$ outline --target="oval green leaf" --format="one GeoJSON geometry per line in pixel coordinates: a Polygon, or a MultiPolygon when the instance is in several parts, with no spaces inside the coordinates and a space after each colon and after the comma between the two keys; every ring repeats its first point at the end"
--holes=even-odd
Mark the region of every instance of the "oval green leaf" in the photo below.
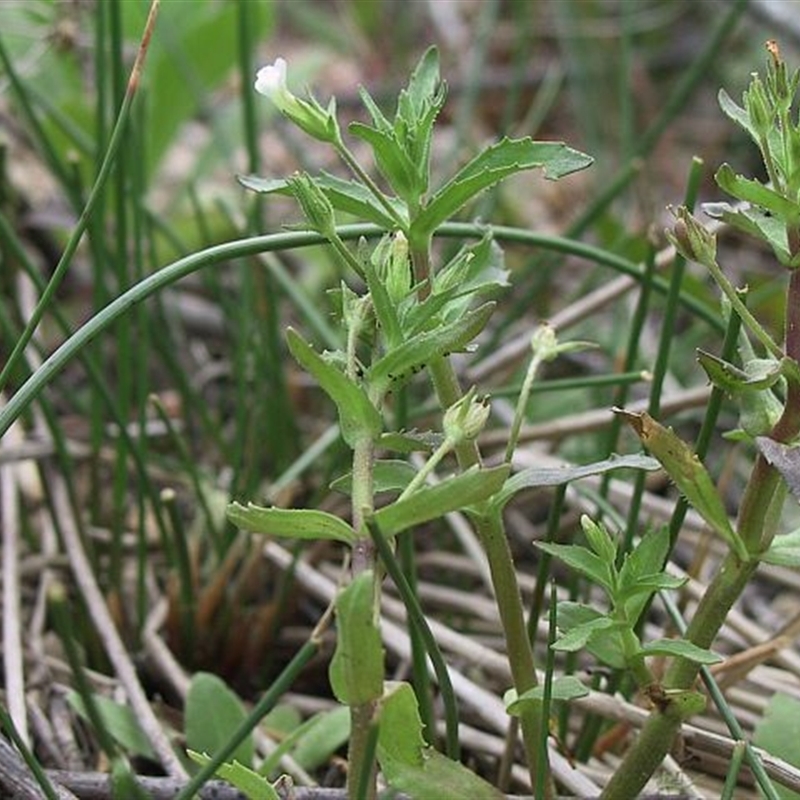
{"type": "Polygon", "coordinates": [[[339,518],[322,511],[305,509],[264,508],[251,503],[245,506],[233,501],[227,508],[226,515],[231,522],[241,529],[256,533],[286,538],[313,540],[322,539],[333,540],[351,544],[355,541],[356,535],[351,526],[339,518]]]}

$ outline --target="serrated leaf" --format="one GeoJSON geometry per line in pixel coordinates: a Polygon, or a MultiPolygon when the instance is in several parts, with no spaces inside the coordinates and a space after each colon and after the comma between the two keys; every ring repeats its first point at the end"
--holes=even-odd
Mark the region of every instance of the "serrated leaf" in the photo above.
{"type": "Polygon", "coordinates": [[[389,389],[393,383],[402,381],[431,360],[442,356],[447,353],[460,351],[476,337],[487,323],[495,307],[495,303],[487,303],[468,313],[460,319],[432,330],[417,334],[381,358],[370,367],[366,374],[365,379],[371,389],[381,395],[389,389]]]}
{"type": "MultiPolygon", "coordinates": [[[[395,459],[376,459],[373,464],[373,487],[375,493],[403,490],[417,474],[417,469],[408,462],[395,459]]],[[[352,493],[352,472],[348,472],[331,483],[330,488],[348,495],[352,493]]]]}
{"type": "Polygon", "coordinates": [[[316,379],[325,393],[333,400],[337,407],[342,435],[346,443],[352,448],[359,442],[375,440],[382,430],[382,422],[380,414],[361,387],[315,352],[293,329],[289,328],[286,333],[289,349],[298,363],[316,379]]]}
{"type": "Polygon", "coordinates": [[[749,179],[735,173],[729,164],[723,164],[715,175],[715,179],[720,188],[738,199],[761,207],[788,224],[795,224],[800,216],[800,205],[786,198],[771,188],[754,179],[749,179]]]}
{"type": "Polygon", "coordinates": [[[406,529],[443,516],[448,513],[459,510],[486,500],[499,490],[508,475],[508,465],[502,465],[492,468],[484,468],[474,467],[459,475],[442,481],[436,485],[422,487],[405,499],[393,503],[375,512],[374,520],[383,535],[389,538],[406,529]]]}
{"type": "MultiPolygon", "coordinates": [[[[323,171],[314,180],[335,209],[361,220],[369,221],[384,229],[393,229],[396,225],[395,218],[389,215],[382,204],[377,200],[375,196],[360,183],[344,180],[323,171]]],[[[276,194],[292,197],[294,193],[288,180],[284,179],[267,179],[252,175],[240,176],[236,178],[244,187],[263,194],[276,194]]],[[[392,198],[384,196],[386,201],[395,211],[401,219],[405,217],[405,206],[392,198]]]]}
{"type": "MultiPolygon", "coordinates": [[[[770,699],[761,718],[756,724],[753,736],[753,742],[774,756],[784,760],[796,768],[800,768],[800,700],[785,693],[777,692],[770,699]]],[[[772,783],[781,800],[800,800],[800,794],[776,783],[772,783]]]]}
{"type": "MultiPolygon", "coordinates": [[[[149,740],[142,730],[133,711],[129,708],[101,695],[93,694],[93,698],[95,706],[106,730],[112,737],[128,754],[141,756],[153,760],[158,760],[149,740]]],[[[81,696],[73,690],[69,690],[66,694],[66,701],[85,722],[92,723],[81,696]]]]}
{"type": "Polygon", "coordinates": [[[536,142],[529,138],[513,140],[506,138],[487,148],[468,163],[449,181],[435,193],[419,216],[412,223],[412,234],[424,235],[432,232],[478,194],[509,176],[525,170],[542,168],[547,179],[557,179],[588,167],[594,160],[560,142],[536,142]]]}
{"type": "Polygon", "coordinates": [[[800,502],[800,445],[786,445],[765,436],[757,436],[755,442],[757,447],[766,460],[776,468],[783,478],[794,497],[800,502]]]}
{"type": "Polygon", "coordinates": [[[614,412],[625,418],[637,434],[644,445],[659,461],[688,501],[703,518],[727,543],[742,560],[747,560],[749,555],[743,542],[731,525],[726,511],[709,474],[693,450],[670,429],[661,425],[645,412],[633,413],[618,409],[614,412]]]}
{"type": "Polygon", "coordinates": [[[556,486],[590,476],[603,474],[616,469],[628,468],[652,471],[660,468],[659,462],[653,458],[643,454],[623,455],[612,455],[609,459],[591,464],[575,466],[571,465],[550,468],[532,467],[518,472],[509,479],[495,502],[498,508],[502,508],[516,493],[526,489],[556,486]]]}
{"type": "Polygon", "coordinates": [[[356,534],[351,526],[339,518],[326,512],[310,509],[294,509],[266,508],[250,503],[246,506],[234,502],[228,505],[226,517],[239,528],[255,533],[286,538],[310,540],[322,539],[338,541],[352,545],[356,538],[356,534]]]}
{"type": "Polygon", "coordinates": [[[337,639],[335,651],[329,667],[329,676],[332,690],[338,700],[348,705],[362,705],[379,698],[383,694],[384,654],[380,630],[377,623],[375,609],[375,578],[372,570],[366,570],[355,577],[347,587],[338,593],[336,600],[337,639]]]}
{"type": "Polygon", "coordinates": [[[642,645],[641,656],[664,656],[679,657],[700,664],[713,664],[722,661],[722,657],[707,649],[701,648],[686,640],[680,639],[659,639],[642,645]]]}
{"type": "MultiPolygon", "coordinates": [[[[570,675],[554,677],[551,686],[551,700],[568,702],[574,699],[586,696],[591,692],[577,677],[570,675]]],[[[526,704],[538,702],[542,702],[544,695],[544,686],[540,684],[518,696],[516,690],[510,689],[504,696],[504,702],[507,712],[514,716],[518,715],[526,704]]]]}
{"type": "MultiPolygon", "coordinates": [[[[260,774],[236,761],[219,765],[216,771],[216,775],[228,782],[241,792],[250,800],[281,800],[280,796],[271,784],[260,774]]],[[[208,754],[189,749],[186,754],[197,764],[204,765],[212,760],[208,754]]]]}
{"type": "MultiPolygon", "coordinates": [[[[226,746],[231,737],[247,716],[243,703],[235,693],[218,676],[204,672],[196,672],[192,678],[185,702],[184,720],[186,744],[188,749],[213,755],[226,746]]],[[[230,756],[246,766],[253,763],[254,745],[252,736],[248,736],[230,756]]]]}
{"type": "Polygon", "coordinates": [[[581,546],[543,542],[533,542],[537,548],[557,558],[594,583],[609,591],[613,588],[613,562],[604,561],[589,549],[581,546]]]}
{"type": "Polygon", "coordinates": [[[414,800],[465,800],[503,800],[505,795],[462,765],[425,746],[416,698],[410,684],[392,684],[380,704],[380,720],[378,744],[378,758],[383,774],[391,787],[404,793],[414,800]]]}
{"type": "MultiPolygon", "coordinates": [[[[626,665],[622,640],[619,630],[606,630],[603,635],[591,638],[585,648],[602,663],[616,669],[623,669],[626,665]]],[[[599,618],[606,616],[595,609],[579,603],[568,601],[560,601],[557,606],[557,625],[559,630],[568,632],[578,626],[599,618]]]]}

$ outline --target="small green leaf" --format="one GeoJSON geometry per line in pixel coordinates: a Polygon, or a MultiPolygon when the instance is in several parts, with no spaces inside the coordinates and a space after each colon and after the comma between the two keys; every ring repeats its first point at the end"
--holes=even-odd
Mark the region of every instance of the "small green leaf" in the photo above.
{"type": "Polygon", "coordinates": [[[376,620],[374,574],[372,570],[366,570],[353,579],[351,583],[337,595],[336,604],[337,634],[336,648],[330,664],[329,676],[332,689],[338,701],[350,705],[360,705],[378,699],[383,694],[384,655],[380,631],[376,620]]]}
{"type": "Polygon", "coordinates": [[[659,639],[643,645],[640,652],[642,656],[664,656],[679,657],[696,663],[708,665],[723,661],[722,657],[707,649],[701,648],[686,640],[680,639],[659,639]]]}
{"type": "Polygon", "coordinates": [[[745,371],[730,363],[712,354],[698,349],[698,361],[713,384],[730,395],[745,391],[761,391],[772,387],[781,379],[782,373],[781,363],[774,359],[753,359],[747,363],[745,371]]]}
{"type": "Polygon", "coordinates": [[[684,577],[673,576],[663,572],[655,574],[636,577],[635,582],[619,587],[614,599],[617,604],[621,604],[642,593],[647,598],[657,591],[664,590],[673,590],[681,588],[687,582],[688,578],[684,577]]]}
{"type": "Polygon", "coordinates": [[[601,586],[608,591],[612,590],[614,581],[613,574],[613,562],[604,561],[589,549],[581,546],[542,542],[533,542],[537,548],[557,558],[582,575],[588,578],[591,582],[601,586]]]}
{"type": "MultiPolygon", "coordinates": [[[[369,221],[383,228],[390,229],[395,228],[395,221],[371,192],[361,184],[353,181],[347,181],[324,172],[314,179],[335,209],[361,220],[369,221]]],[[[290,197],[295,196],[287,179],[267,179],[256,176],[238,176],[238,181],[247,188],[263,194],[277,194],[290,197]]],[[[401,218],[405,212],[405,206],[393,198],[385,197],[386,201],[392,206],[401,218]]]]}
{"type": "Polygon", "coordinates": [[[498,508],[502,508],[515,494],[526,489],[556,486],[586,477],[605,473],[615,469],[628,468],[652,471],[660,468],[659,462],[645,454],[622,455],[613,455],[608,459],[587,465],[546,468],[542,467],[531,467],[514,474],[507,482],[494,502],[498,508]]]}
{"type": "Polygon", "coordinates": [[[490,318],[495,307],[495,303],[487,303],[468,313],[460,319],[432,330],[416,334],[375,362],[366,373],[365,379],[369,386],[380,395],[384,394],[393,384],[404,380],[431,360],[442,356],[447,353],[463,350],[482,330],[490,318]]]}
{"type": "Polygon", "coordinates": [[[735,173],[733,169],[727,164],[723,164],[718,170],[715,176],[716,183],[725,191],[738,199],[761,207],[787,224],[796,224],[800,215],[800,206],[777,192],[756,180],[746,178],[735,173]]]}
{"type": "MultiPolygon", "coordinates": [[[[280,796],[272,785],[260,774],[236,761],[230,763],[224,763],[217,768],[216,775],[228,782],[241,792],[250,800],[282,800],[280,796]]],[[[190,758],[199,765],[204,765],[211,761],[211,757],[205,753],[201,753],[190,749],[186,751],[190,758]]]]}
{"type": "MultiPolygon", "coordinates": [[[[615,669],[623,669],[626,665],[625,653],[621,634],[619,630],[606,630],[602,636],[597,636],[590,639],[585,648],[601,662],[615,669]]],[[[599,618],[607,616],[597,610],[585,605],[569,601],[558,602],[557,611],[557,625],[560,631],[568,632],[578,626],[599,618]]]]}
{"type": "MultiPolygon", "coordinates": [[[[153,760],[157,759],[149,740],[142,730],[135,715],[129,707],[115,702],[101,695],[93,695],[95,706],[106,729],[116,742],[129,754],[141,756],[153,760]]],[[[91,721],[79,694],[73,690],[69,690],[66,695],[66,699],[70,706],[87,722],[91,721]]]]}
{"type": "Polygon", "coordinates": [[[618,591],[614,601],[617,606],[623,604],[625,617],[633,623],[637,621],[652,594],[660,588],[678,588],[671,585],[679,580],[665,574],[664,567],[669,549],[669,534],[665,527],[646,532],[631,552],[626,555],[619,572],[618,591]],[[661,586],[661,575],[666,578],[665,585],[661,586]],[[643,585],[643,592],[638,590],[639,585],[643,585]]]}
{"type": "MultiPolygon", "coordinates": [[[[753,737],[753,743],[776,757],[784,760],[796,768],[800,768],[800,700],[788,694],[777,692],[771,697],[761,718],[756,725],[753,737]]],[[[800,800],[800,794],[778,784],[772,783],[781,800],[800,800]]]]}
{"type": "Polygon", "coordinates": [[[266,508],[250,503],[245,507],[234,501],[228,507],[226,513],[227,519],[240,528],[254,533],[287,538],[316,540],[321,539],[338,541],[352,545],[356,538],[355,533],[351,526],[339,518],[326,512],[308,509],[294,509],[266,508]]]}
{"type": "Polygon", "coordinates": [[[564,652],[574,652],[586,648],[589,642],[599,634],[605,635],[610,629],[619,628],[620,624],[605,616],[600,616],[594,619],[578,625],[559,637],[552,646],[553,650],[564,652]]]}
{"type": "Polygon", "coordinates": [[[378,758],[383,774],[391,787],[404,793],[414,800],[465,800],[503,800],[504,796],[500,791],[457,762],[451,760],[425,745],[417,703],[413,690],[409,684],[388,684],[388,690],[380,704],[380,721],[378,745],[378,758]]]}
{"type": "Polygon", "coordinates": [[[427,452],[433,451],[442,444],[444,437],[440,432],[409,430],[411,431],[388,432],[381,435],[378,441],[378,448],[389,450],[401,453],[411,453],[420,451],[427,452]]]}
{"type": "Polygon", "coordinates": [[[789,251],[786,230],[786,225],[782,220],[755,207],[747,207],[743,208],[725,203],[703,203],[703,210],[712,218],[720,219],[727,224],[768,244],[781,264],[788,267],[796,265],[789,251]]]}
{"type": "Polygon", "coordinates": [[[724,113],[746,131],[747,131],[756,144],[760,144],[758,133],[751,123],[749,117],[744,108],[738,105],[728,94],[724,89],[720,89],[718,96],[718,100],[720,107],[724,113]]]}
{"type": "Polygon", "coordinates": [[[772,541],[768,550],[761,554],[760,559],[767,563],[795,568],[800,566],[800,528],[789,533],[775,536],[772,541]]]}
{"type": "MultiPolygon", "coordinates": [[[[589,690],[577,677],[570,675],[558,676],[553,679],[551,687],[551,700],[556,701],[562,701],[566,702],[589,695],[589,690]]],[[[526,704],[537,702],[541,704],[544,694],[544,685],[539,685],[518,696],[516,690],[511,689],[504,695],[504,702],[508,713],[513,716],[519,715],[526,704]]]]}
{"type": "Polygon", "coordinates": [[[505,138],[499,142],[487,148],[468,163],[449,181],[435,193],[422,212],[412,224],[412,233],[426,234],[432,232],[478,194],[509,176],[525,170],[542,168],[547,179],[557,179],[586,168],[592,163],[593,159],[559,142],[536,142],[529,138],[513,140],[505,138]]]}
{"type": "Polygon", "coordinates": [[[350,734],[350,709],[343,706],[316,715],[310,720],[313,724],[304,729],[292,753],[293,760],[308,772],[312,772],[328,762],[333,754],[348,741],[350,734]]]}
{"type": "Polygon", "coordinates": [[[461,474],[432,486],[424,486],[405,499],[382,508],[375,513],[374,519],[384,537],[390,537],[406,529],[430,520],[437,519],[450,512],[463,509],[486,500],[498,491],[508,475],[508,466],[504,465],[498,467],[481,469],[476,466],[461,474]]]}
{"type": "Polygon", "coordinates": [[[616,413],[624,417],[635,431],[644,445],[659,461],[689,502],[703,518],[728,544],[741,559],[747,561],[749,555],[744,543],[731,525],[724,506],[707,471],[691,448],[670,429],[661,425],[645,412],[638,414],[616,409],[616,413]]]}
{"type": "MultiPolygon", "coordinates": [[[[375,493],[394,491],[402,491],[417,474],[417,470],[409,462],[395,459],[376,459],[373,465],[373,485],[375,493]]],[[[330,488],[348,495],[352,493],[352,472],[348,472],[331,483],[330,488]]]]}
{"type": "MultiPolygon", "coordinates": [[[[188,749],[213,755],[227,745],[232,735],[239,727],[246,717],[246,711],[239,697],[217,676],[206,672],[197,672],[192,678],[186,698],[184,718],[186,744],[188,749]]],[[[248,736],[230,756],[246,766],[253,764],[254,745],[252,736],[248,736]]]]}
{"type": "Polygon", "coordinates": [[[361,387],[334,366],[326,361],[313,350],[293,329],[289,328],[287,332],[287,341],[292,354],[299,364],[315,378],[328,396],[333,400],[337,407],[342,435],[346,443],[352,448],[360,441],[376,439],[382,428],[382,422],[380,414],[361,387]]]}

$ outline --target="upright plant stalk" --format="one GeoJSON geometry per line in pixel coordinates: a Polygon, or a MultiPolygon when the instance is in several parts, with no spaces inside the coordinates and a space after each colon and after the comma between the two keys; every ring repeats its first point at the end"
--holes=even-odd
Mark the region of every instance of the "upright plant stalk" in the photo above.
{"type": "MultiPolygon", "coordinates": [[[[520,695],[537,685],[537,680],[531,640],[528,636],[523,607],[516,571],[501,515],[487,512],[474,515],[473,523],[487,557],[499,613],[504,633],[514,688],[520,695]]],[[[532,786],[536,786],[540,770],[547,767],[540,760],[540,744],[542,737],[547,735],[543,722],[540,704],[527,704],[519,717],[532,786]]],[[[446,357],[430,361],[429,370],[441,409],[450,408],[464,396],[453,366],[446,357]]],[[[430,255],[430,237],[423,242],[415,244],[411,254],[416,277],[430,285],[432,274],[430,255]]],[[[459,466],[463,471],[481,463],[480,451],[474,440],[465,440],[456,445],[455,452],[459,466]]],[[[553,790],[552,781],[545,781],[545,797],[551,797],[553,790]]]]}
{"type": "MultiPolygon", "coordinates": [[[[374,545],[366,523],[373,511],[373,477],[374,443],[366,438],[356,442],[353,452],[352,509],[353,528],[358,536],[351,549],[351,568],[354,577],[374,566],[374,545]]],[[[367,800],[373,800],[376,795],[376,766],[374,758],[374,743],[371,744],[373,723],[376,707],[375,700],[350,706],[351,732],[348,751],[348,761],[351,774],[348,783],[348,800],[360,800],[359,793],[367,800]],[[373,763],[368,769],[365,764],[369,760],[373,763]],[[365,789],[363,776],[368,776],[365,789]]]]}
{"type": "MultiPolygon", "coordinates": [[[[780,501],[783,490],[782,478],[776,468],[759,454],[745,490],[737,522],[737,531],[752,557],[742,561],[732,551],[726,558],[703,596],[687,629],[685,639],[700,647],[707,648],[713,643],[729,612],[749,581],[758,564],[758,557],[769,545],[775,531],[764,522],[774,517],[773,504],[780,501]]],[[[607,800],[626,800],[637,795],[664,759],[684,719],[676,703],[668,701],[663,706],[655,709],[601,796],[607,800]]],[[[785,354],[796,362],[800,359],[800,272],[796,269],[791,273],[787,295],[785,354]]],[[[771,431],[770,438],[780,443],[789,443],[800,434],[800,384],[793,378],[788,383],[786,401],[782,415],[771,431]]],[[[665,691],[691,689],[701,668],[697,663],[677,658],[667,671],[663,683],[665,691]]]]}

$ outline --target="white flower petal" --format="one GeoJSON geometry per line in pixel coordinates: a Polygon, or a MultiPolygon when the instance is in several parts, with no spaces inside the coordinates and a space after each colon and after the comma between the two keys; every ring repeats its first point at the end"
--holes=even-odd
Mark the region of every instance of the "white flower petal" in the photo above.
{"type": "Polygon", "coordinates": [[[260,93],[269,97],[287,92],[286,80],[287,66],[285,59],[281,58],[277,58],[274,64],[268,65],[258,70],[255,83],[255,90],[260,93]]]}

